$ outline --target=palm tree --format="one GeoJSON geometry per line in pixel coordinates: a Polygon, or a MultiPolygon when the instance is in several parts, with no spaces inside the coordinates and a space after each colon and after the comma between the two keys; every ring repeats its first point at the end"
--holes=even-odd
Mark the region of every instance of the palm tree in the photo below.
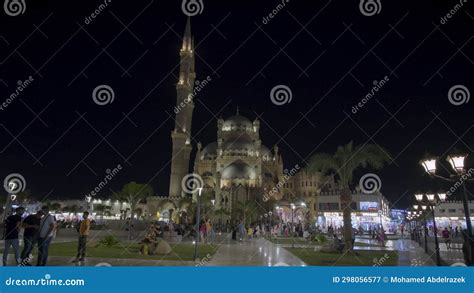
{"type": "Polygon", "coordinates": [[[214,212],[218,219],[218,223],[219,229],[223,230],[222,229],[223,223],[225,223],[224,218],[230,215],[230,214],[226,209],[222,208],[220,208],[214,212]]]}
{"type": "Polygon", "coordinates": [[[179,201],[178,206],[180,218],[180,223],[190,223],[194,217],[194,212],[196,209],[196,205],[192,200],[192,198],[188,197],[184,197],[179,201]]]}
{"type": "Polygon", "coordinates": [[[135,212],[136,215],[137,213],[137,218],[141,219],[140,218],[142,217],[143,213],[143,212],[142,208],[136,208],[134,212],[135,212]]]}
{"type": "Polygon", "coordinates": [[[144,199],[153,195],[153,189],[147,184],[140,184],[135,182],[131,182],[124,185],[122,189],[119,193],[115,193],[114,196],[117,200],[126,201],[130,206],[130,216],[129,235],[129,239],[131,239],[132,233],[132,224],[137,207],[137,204],[144,199]]]}
{"type": "Polygon", "coordinates": [[[334,154],[322,153],[315,154],[311,159],[308,167],[310,172],[321,172],[325,174],[329,173],[334,174],[338,177],[338,186],[340,193],[341,208],[343,212],[344,235],[345,247],[352,250],[352,234],[351,211],[351,205],[352,199],[350,185],[352,184],[354,171],[360,167],[364,168],[370,166],[375,169],[381,169],[388,160],[389,156],[388,152],[378,146],[371,144],[367,144],[355,147],[351,141],[348,145],[339,146],[334,154]]]}
{"type": "Polygon", "coordinates": [[[59,203],[52,203],[50,207],[50,208],[52,211],[56,211],[56,212],[61,210],[61,204],[59,203]]]}
{"type": "Polygon", "coordinates": [[[256,201],[248,200],[244,202],[237,202],[237,206],[236,210],[241,214],[244,226],[245,225],[246,225],[247,220],[250,220],[247,222],[252,222],[254,214],[256,213],[255,202],[256,201]]]}
{"type": "Polygon", "coordinates": [[[98,205],[95,205],[94,209],[101,215],[101,219],[103,222],[103,219],[104,213],[107,208],[107,206],[102,204],[97,204],[98,205]]]}
{"type": "Polygon", "coordinates": [[[201,216],[204,218],[210,218],[213,216],[214,210],[214,206],[212,203],[213,198],[214,200],[214,196],[212,192],[213,191],[209,192],[203,192],[200,199],[201,207],[201,216]]]}

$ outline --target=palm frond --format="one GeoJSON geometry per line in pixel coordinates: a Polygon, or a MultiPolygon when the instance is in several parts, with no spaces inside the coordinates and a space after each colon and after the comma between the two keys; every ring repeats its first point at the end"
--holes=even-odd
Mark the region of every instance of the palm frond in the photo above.
{"type": "Polygon", "coordinates": [[[332,171],[336,171],[338,167],[334,156],[326,153],[317,153],[311,157],[310,161],[307,168],[309,173],[315,173],[319,172],[324,173],[328,173],[332,171]]]}

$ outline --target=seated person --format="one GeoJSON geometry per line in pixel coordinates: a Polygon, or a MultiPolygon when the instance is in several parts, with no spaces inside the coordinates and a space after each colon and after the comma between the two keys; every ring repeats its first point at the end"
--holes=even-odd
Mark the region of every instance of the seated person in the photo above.
{"type": "Polygon", "coordinates": [[[138,244],[142,244],[140,246],[140,254],[147,255],[151,255],[155,251],[157,244],[156,237],[150,234],[149,234],[138,244]]]}
{"type": "Polygon", "coordinates": [[[344,245],[345,246],[341,239],[340,240],[336,234],[333,234],[334,244],[336,250],[340,253],[342,253],[344,249],[344,245]]]}

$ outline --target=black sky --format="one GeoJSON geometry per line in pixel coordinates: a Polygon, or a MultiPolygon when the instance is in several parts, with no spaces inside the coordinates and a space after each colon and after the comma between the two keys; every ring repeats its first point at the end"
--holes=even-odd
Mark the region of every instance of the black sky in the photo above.
{"type": "MultiPolygon", "coordinates": [[[[252,119],[261,115],[263,143],[270,147],[277,142],[283,155],[286,167],[302,164],[315,152],[333,152],[337,146],[352,141],[362,145],[368,141],[388,149],[394,161],[378,174],[382,181],[382,192],[400,208],[409,204],[414,191],[446,187],[424,175],[417,162],[426,152],[442,155],[456,148],[473,152],[473,101],[456,107],[448,101],[448,91],[454,85],[464,85],[473,93],[474,9],[469,2],[443,25],[439,19],[448,13],[459,1],[381,1],[381,12],[373,16],[364,16],[359,9],[359,1],[291,1],[267,25],[261,22],[281,1],[219,1],[203,0],[204,8],[202,14],[192,17],[192,28],[197,46],[197,78],[202,80],[211,75],[212,81],[197,98],[193,124],[194,142],[201,141],[205,144],[216,140],[216,116],[229,117],[239,105],[242,114],[252,119]],[[289,86],[294,94],[291,103],[281,106],[273,105],[269,95],[272,88],[281,84],[289,86]],[[390,81],[355,115],[350,110],[370,91],[374,80],[382,80],[386,75],[390,81]]],[[[16,172],[23,175],[33,195],[40,200],[51,191],[50,198],[80,198],[94,188],[105,175],[105,170],[120,164],[125,167],[99,196],[105,197],[129,181],[149,182],[158,195],[166,195],[169,182],[171,147],[170,133],[175,122],[169,117],[175,104],[180,45],[186,19],[181,9],[181,1],[112,1],[104,11],[88,25],[85,20],[103,1],[36,1],[26,0],[26,12],[13,18],[0,11],[0,89],[2,102],[15,91],[17,81],[34,77],[33,83],[0,113],[0,177],[16,172]],[[92,90],[103,83],[111,86],[115,93],[114,103],[99,107],[92,100],[92,90]]],[[[356,178],[373,170],[367,169],[358,171],[356,178]]]]}

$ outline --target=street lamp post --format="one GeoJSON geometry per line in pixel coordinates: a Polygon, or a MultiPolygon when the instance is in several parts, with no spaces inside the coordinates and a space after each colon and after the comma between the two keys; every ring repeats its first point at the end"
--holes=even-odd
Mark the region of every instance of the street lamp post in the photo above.
{"type": "Polygon", "coordinates": [[[424,229],[424,243],[425,253],[428,253],[428,246],[427,237],[428,233],[426,213],[426,206],[422,206],[423,221],[424,229]]]}
{"type": "Polygon", "coordinates": [[[450,175],[449,178],[444,177],[436,174],[436,166],[437,158],[430,158],[420,161],[420,163],[428,174],[433,177],[439,178],[443,180],[451,182],[460,183],[463,187],[463,195],[462,199],[465,218],[467,230],[467,243],[465,243],[468,249],[469,255],[468,259],[471,265],[474,263],[474,248],[472,226],[468,201],[467,191],[465,181],[473,181],[467,176],[465,176],[466,170],[464,163],[467,156],[466,154],[460,154],[458,155],[448,155],[446,159],[448,161],[455,173],[454,175],[450,175]]]}
{"type": "Polygon", "coordinates": [[[438,232],[436,224],[435,213],[435,206],[439,204],[440,203],[445,202],[446,198],[446,194],[444,193],[438,193],[437,195],[433,194],[427,194],[428,201],[429,201],[432,213],[433,220],[433,224],[435,239],[436,254],[437,260],[437,265],[441,267],[441,260],[439,248],[439,244],[437,232],[438,232]]]}
{"type": "MultiPolygon", "coordinates": [[[[427,236],[428,232],[426,216],[426,212],[427,206],[425,205],[417,206],[419,205],[414,205],[414,207],[417,211],[419,206],[421,209],[421,211],[419,211],[419,216],[420,218],[423,217],[422,221],[424,238],[424,247],[425,253],[428,253],[428,247],[427,236]]],[[[415,196],[417,200],[418,201],[422,201],[423,197],[423,194],[416,194],[415,196]]],[[[421,244],[421,238],[420,240],[420,246],[421,244]]]]}
{"type": "Polygon", "coordinates": [[[294,248],[294,233],[293,229],[294,221],[294,212],[295,208],[296,208],[294,204],[292,202],[291,207],[291,227],[292,243],[292,248],[294,248]]]}
{"type": "MultiPolygon", "coordinates": [[[[292,248],[294,248],[294,234],[293,230],[294,220],[294,211],[297,207],[298,206],[294,203],[290,203],[289,205],[282,205],[291,209],[291,218],[290,231],[292,238],[292,248]]],[[[298,205],[301,207],[305,207],[307,206],[306,203],[302,202],[298,205]]],[[[283,209],[279,206],[276,206],[276,211],[281,210],[283,209]]],[[[280,218],[282,218],[281,215],[280,218]]]]}
{"type": "Polygon", "coordinates": [[[416,213],[417,224],[416,228],[417,232],[417,240],[420,246],[422,245],[422,241],[421,237],[422,231],[422,227],[421,227],[423,224],[421,217],[422,217],[422,212],[418,210],[418,205],[414,205],[414,209],[416,210],[415,214],[416,213]]]}
{"type": "MultiPolygon", "coordinates": [[[[437,194],[432,193],[426,194],[426,201],[424,195],[420,193],[415,195],[416,200],[422,205],[422,209],[426,211],[430,210],[432,214],[433,224],[434,237],[435,241],[435,248],[437,265],[441,267],[441,261],[439,245],[436,222],[435,213],[435,207],[440,203],[445,202],[446,198],[446,193],[441,192],[437,194]]],[[[428,252],[427,239],[426,235],[428,231],[426,226],[427,218],[426,219],[427,213],[425,215],[425,252],[428,252]]]]}
{"type": "Polygon", "coordinates": [[[194,260],[197,260],[198,258],[198,247],[200,239],[200,205],[201,201],[202,187],[199,187],[198,190],[197,204],[196,223],[196,238],[194,250],[194,260]]]}
{"type": "Polygon", "coordinates": [[[415,211],[415,229],[416,235],[415,233],[416,241],[421,245],[420,228],[419,229],[420,223],[419,221],[420,215],[419,213],[415,211]]]}

